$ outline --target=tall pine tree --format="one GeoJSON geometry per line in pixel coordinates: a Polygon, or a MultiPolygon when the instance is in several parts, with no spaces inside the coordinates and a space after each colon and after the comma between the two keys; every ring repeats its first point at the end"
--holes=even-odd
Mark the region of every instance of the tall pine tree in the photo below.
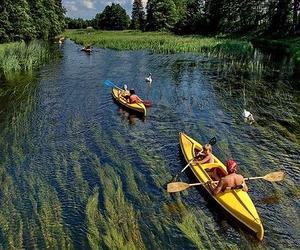
{"type": "Polygon", "coordinates": [[[145,21],[145,14],[143,5],[142,0],[134,0],[132,10],[132,18],[130,28],[133,29],[138,29],[142,30],[144,29],[145,21]]]}

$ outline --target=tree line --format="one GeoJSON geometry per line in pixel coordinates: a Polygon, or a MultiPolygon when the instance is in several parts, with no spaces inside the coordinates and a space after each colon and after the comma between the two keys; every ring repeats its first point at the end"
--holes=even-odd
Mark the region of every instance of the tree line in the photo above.
{"type": "Polygon", "coordinates": [[[27,41],[35,38],[40,39],[47,39],[52,38],[63,31],[65,27],[65,9],[63,8],[61,0],[0,0],[0,43],[19,40],[23,40],[27,41]]]}
{"type": "Polygon", "coordinates": [[[68,28],[82,28],[91,26],[97,29],[112,30],[134,29],[145,31],[171,31],[180,34],[207,34],[211,35],[222,34],[232,34],[243,35],[247,34],[258,35],[265,35],[279,37],[296,34],[300,34],[300,24],[299,15],[300,7],[299,0],[148,0],[146,6],[144,7],[141,0],[133,0],[131,20],[124,9],[118,4],[113,4],[106,6],[104,10],[96,15],[94,19],[86,21],[81,19],[75,26],[73,21],[69,19],[68,28]]]}

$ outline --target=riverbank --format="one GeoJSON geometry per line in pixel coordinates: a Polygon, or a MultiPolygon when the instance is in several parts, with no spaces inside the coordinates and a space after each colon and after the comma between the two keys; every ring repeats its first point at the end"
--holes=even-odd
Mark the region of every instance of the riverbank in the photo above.
{"type": "Polygon", "coordinates": [[[180,36],[165,32],[148,32],[132,31],[128,30],[124,31],[114,31],[66,30],[64,36],[69,38],[77,43],[84,45],[92,45],[104,48],[107,48],[119,50],[133,50],[148,49],[152,52],[159,53],[172,53],[189,52],[210,55],[216,55],[219,57],[247,57],[251,55],[254,49],[252,45],[249,41],[241,39],[236,39],[212,37],[205,37],[197,35],[180,36]]]}
{"type": "Polygon", "coordinates": [[[36,40],[34,40],[27,44],[24,42],[17,42],[0,44],[0,77],[5,79],[9,78],[17,73],[25,72],[30,71],[44,63],[45,61],[49,60],[51,56],[48,43],[36,40]]]}

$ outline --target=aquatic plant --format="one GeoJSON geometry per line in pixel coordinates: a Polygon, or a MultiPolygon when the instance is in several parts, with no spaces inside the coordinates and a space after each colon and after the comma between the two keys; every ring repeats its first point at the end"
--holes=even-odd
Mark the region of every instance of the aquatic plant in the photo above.
{"type": "Polygon", "coordinates": [[[6,78],[13,74],[32,70],[45,62],[45,61],[50,59],[50,53],[48,44],[45,42],[35,40],[27,44],[24,41],[5,44],[0,44],[0,74],[3,74],[6,78]]]}
{"type": "Polygon", "coordinates": [[[243,57],[251,55],[254,49],[250,42],[245,40],[237,39],[197,36],[193,35],[187,36],[179,36],[164,32],[150,32],[128,31],[92,31],[92,32],[84,30],[67,30],[64,35],[78,43],[86,45],[91,44],[100,47],[121,50],[133,50],[148,49],[153,52],[158,53],[173,53],[188,52],[197,53],[205,55],[214,55],[220,57],[225,57],[238,56],[243,57]]]}
{"type": "Polygon", "coordinates": [[[94,190],[94,193],[89,199],[86,212],[88,224],[88,235],[89,243],[92,249],[101,249],[101,243],[106,245],[107,248],[124,249],[143,249],[145,248],[139,229],[139,225],[137,220],[138,215],[134,210],[132,205],[126,201],[124,195],[120,178],[108,164],[98,170],[102,188],[101,188],[104,199],[103,215],[98,209],[98,197],[99,193],[97,189],[94,190]],[[94,219],[97,219],[95,224],[94,219]]]}

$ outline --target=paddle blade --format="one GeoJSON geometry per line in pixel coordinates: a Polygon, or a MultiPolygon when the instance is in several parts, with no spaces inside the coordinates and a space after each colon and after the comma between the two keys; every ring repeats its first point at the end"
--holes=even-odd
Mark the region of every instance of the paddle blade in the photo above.
{"type": "Polygon", "coordinates": [[[171,193],[176,192],[182,191],[186,189],[190,186],[188,183],[180,182],[171,182],[173,183],[169,183],[167,186],[167,192],[171,193]]]}
{"type": "Polygon", "coordinates": [[[144,100],[143,103],[145,106],[146,107],[152,107],[153,105],[151,101],[149,100],[144,100]]]}
{"type": "Polygon", "coordinates": [[[109,80],[105,80],[104,83],[105,85],[111,87],[115,87],[115,84],[109,80]]]}
{"type": "Polygon", "coordinates": [[[263,179],[268,180],[266,181],[274,182],[283,180],[284,176],[284,172],[280,171],[276,171],[278,172],[273,172],[268,174],[263,177],[263,179]]]}

